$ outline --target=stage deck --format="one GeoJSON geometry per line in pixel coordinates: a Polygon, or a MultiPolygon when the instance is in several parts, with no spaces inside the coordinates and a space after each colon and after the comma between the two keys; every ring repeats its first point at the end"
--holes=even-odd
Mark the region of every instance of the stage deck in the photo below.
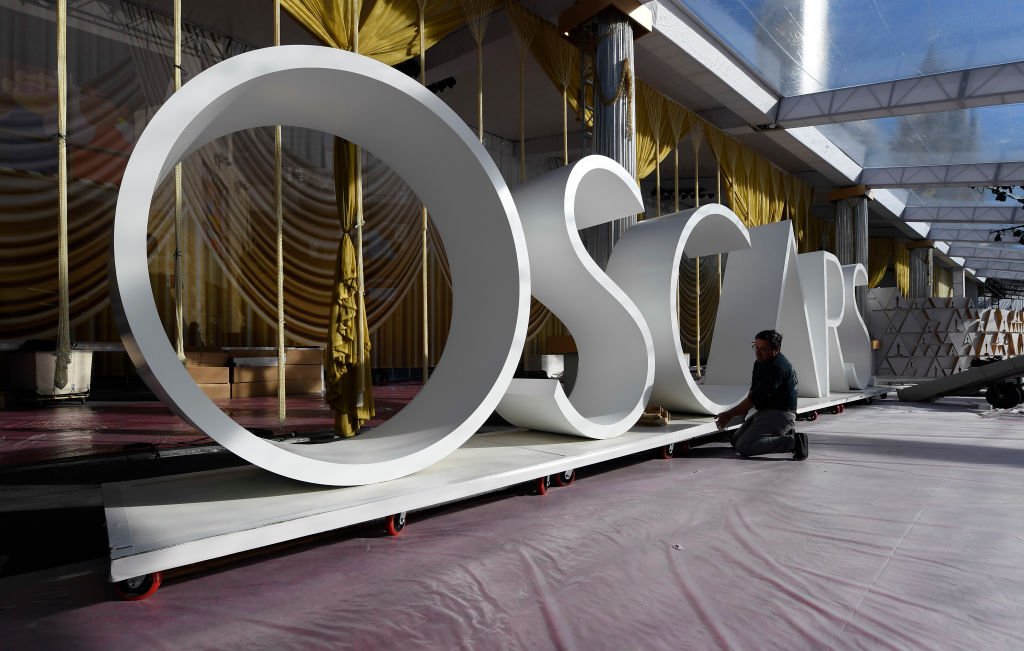
{"type": "MultiPolygon", "coordinates": [[[[423,471],[393,481],[364,486],[337,488],[316,486],[289,480],[252,466],[102,485],[111,553],[110,579],[115,581],[192,564],[393,515],[433,507],[621,457],[703,437],[718,431],[711,417],[676,417],[664,427],[638,427],[614,439],[594,440],[519,430],[478,433],[453,454],[423,471]]],[[[861,400],[893,390],[889,387],[873,387],[865,391],[832,395],[825,399],[800,399],[800,413],[861,400]]]]}

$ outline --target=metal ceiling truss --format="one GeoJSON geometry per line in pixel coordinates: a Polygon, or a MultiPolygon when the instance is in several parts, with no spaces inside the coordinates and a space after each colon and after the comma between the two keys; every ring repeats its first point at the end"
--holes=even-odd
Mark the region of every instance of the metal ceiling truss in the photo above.
{"type": "Polygon", "coordinates": [[[914,222],[980,224],[1024,224],[1024,207],[1012,205],[1005,206],[914,206],[905,208],[901,215],[904,220],[914,222]]]}
{"type": "Polygon", "coordinates": [[[1006,272],[1017,273],[1024,273],[1024,261],[989,260],[974,258],[967,258],[966,263],[978,268],[976,274],[984,276],[1003,276],[1006,272]]]}
{"type": "Polygon", "coordinates": [[[989,279],[985,281],[985,286],[989,293],[1001,298],[1012,299],[1020,299],[1024,298],[1024,274],[1019,278],[1009,278],[989,279]]]}
{"type": "Polygon", "coordinates": [[[856,182],[874,188],[923,187],[952,186],[1001,186],[1024,185],[1024,162],[992,163],[873,168],[864,168],[856,182]]]}
{"type": "Polygon", "coordinates": [[[820,125],[903,115],[952,110],[1020,102],[1024,101],[1024,61],[959,71],[936,74],[783,98],[779,102],[776,120],[771,126],[785,128],[820,125]]]}
{"type": "Polygon", "coordinates": [[[972,245],[963,245],[953,242],[946,255],[965,257],[971,256],[998,259],[1017,259],[1024,255],[1024,248],[1015,241],[1007,241],[998,243],[992,242],[977,243],[972,245]]]}
{"type": "MultiPolygon", "coordinates": [[[[933,226],[930,230],[928,235],[929,239],[946,241],[958,244],[996,242],[993,235],[994,230],[990,228],[982,228],[966,225],[960,228],[950,227],[939,227],[933,226]]],[[[1014,236],[1012,231],[1003,231],[1000,242],[1016,243],[1021,236],[1014,236]]],[[[1024,225],[1019,230],[1024,231],[1024,225]]]]}

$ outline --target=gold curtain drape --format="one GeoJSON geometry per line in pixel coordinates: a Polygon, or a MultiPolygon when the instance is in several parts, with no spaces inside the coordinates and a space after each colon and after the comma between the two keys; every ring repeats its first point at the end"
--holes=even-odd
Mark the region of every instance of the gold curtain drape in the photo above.
{"type": "Polygon", "coordinates": [[[667,121],[664,119],[666,99],[650,86],[641,82],[636,82],[636,125],[635,140],[637,180],[645,178],[655,170],[660,162],[671,152],[672,146],[670,129],[665,129],[667,121]]]}
{"type": "Polygon", "coordinates": [[[893,240],[893,263],[897,286],[902,294],[906,297],[910,295],[910,252],[902,242],[893,240]]]}
{"type": "Polygon", "coordinates": [[[934,286],[933,295],[938,298],[948,298],[953,296],[953,283],[952,272],[948,269],[935,264],[934,271],[934,286]]]}
{"type": "MultiPolygon", "coordinates": [[[[390,65],[394,65],[419,54],[419,0],[360,0],[359,53],[390,65]]],[[[312,34],[326,45],[351,51],[353,33],[352,26],[353,0],[334,0],[328,3],[321,0],[281,0],[283,8],[312,34]]],[[[465,17],[457,0],[432,0],[425,9],[425,24],[424,43],[428,49],[450,33],[465,24],[465,17]]]]}
{"type": "MultiPolygon", "coordinates": [[[[368,330],[365,309],[359,309],[361,288],[355,276],[362,271],[354,261],[363,251],[354,251],[351,235],[361,215],[361,196],[356,196],[361,180],[360,152],[349,143],[336,139],[334,156],[336,194],[343,233],[336,260],[325,362],[326,400],[335,412],[335,431],[342,436],[354,436],[363,421],[373,416],[368,330]],[[365,355],[359,355],[361,345],[365,348],[365,355]]],[[[428,48],[456,28],[465,23],[465,15],[455,0],[438,0],[421,9],[419,0],[338,0],[330,3],[312,0],[283,0],[282,6],[307,29],[324,43],[337,48],[352,50],[357,42],[359,53],[392,66],[421,53],[421,47],[428,48]]]]}
{"type": "MultiPolygon", "coordinates": [[[[567,138],[567,107],[576,112],[579,120],[580,61],[578,48],[563,37],[556,27],[547,21],[538,19],[536,33],[530,43],[529,48],[534,59],[557,89],[562,92],[563,112],[563,162],[568,165],[567,138]]],[[[529,14],[525,9],[517,7],[518,12],[529,14]]]]}
{"type": "MultiPolygon", "coordinates": [[[[792,220],[800,252],[819,250],[823,246],[822,235],[827,232],[822,221],[809,213],[813,198],[813,188],[800,180],[782,171],[757,154],[706,122],[702,122],[702,131],[719,165],[730,207],[749,228],[768,224],[786,217],[792,220]]],[[[830,242],[823,242],[827,247],[831,246],[830,242]]]]}
{"type": "Polygon", "coordinates": [[[698,303],[695,299],[698,279],[697,265],[693,259],[684,256],[679,269],[679,304],[680,334],[683,350],[696,362],[697,358],[698,330],[697,325],[699,323],[700,360],[706,360],[712,339],[720,296],[718,289],[717,258],[711,256],[699,259],[699,284],[700,298],[698,314],[698,303]]]}
{"type": "Polygon", "coordinates": [[[899,241],[892,238],[869,238],[868,288],[878,287],[891,265],[893,269],[897,287],[903,296],[909,296],[910,277],[909,250],[899,241]]]}
{"type": "Polygon", "coordinates": [[[335,144],[334,159],[337,178],[336,192],[339,217],[342,233],[339,243],[330,311],[329,345],[324,354],[325,399],[334,411],[336,434],[347,437],[355,435],[362,423],[374,415],[369,358],[370,348],[368,337],[363,339],[365,363],[360,365],[358,351],[360,334],[368,331],[365,310],[359,310],[356,248],[353,240],[358,219],[358,179],[354,172],[358,168],[356,157],[361,155],[358,147],[349,142],[341,141],[335,144]]]}
{"type": "Polygon", "coordinates": [[[893,238],[884,238],[874,237],[869,239],[868,282],[868,287],[873,288],[878,287],[890,265],[893,253],[893,238]]]}

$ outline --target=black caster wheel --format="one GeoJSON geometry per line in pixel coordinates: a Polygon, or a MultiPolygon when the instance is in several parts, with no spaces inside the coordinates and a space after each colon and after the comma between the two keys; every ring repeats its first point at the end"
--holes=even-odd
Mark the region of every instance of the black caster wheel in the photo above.
{"type": "Polygon", "coordinates": [[[1022,395],[1018,388],[1008,383],[996,383],[987,388],[985,396],[987,402],[995,408],[1000,409],[1008,409],[1013,407],[1020,403],[1022,395]]]}
{"type": "Polygon", "coordinates": [[[574,482],[576,478],[576,473],[574,469],[570,469],[558,474],[554,476],[554,482],[557,486],[562,487],[568,486],[574,482]]]}
{"type": "Polygon", "coordinates": [[[676,445],[675,443],[671,443],[660,448],[658,454],[659,458],[664,459],[672,459],[674,456],[676,445]]]}
{"type": "Polygon", "coordinates": [[[538,495],[546,495],[551,486],[552,482],[551,476],[545,476],[534,480],[534,492],[538,495]]]}
{"type": "Polygon", "coordinates": [[[115,583],[115,589],[121,599],[129,601],[137,601],[146,599],[153,595],[158,589],[162,582],[162,572],[155,572],[123,580],[115,583]]]}
{"type": "Polygon", "coordinates": [[[818,416],[817,411],[813,411],[806,412],[798,415],[797,420],[804,421],[815,421],[818,416]]]}
{"type": "Polygon", "coordinates": [[[386,531],[388,535],[393,537],[401,535],[407,522],[407,512],[401,512],[401,513],[389,516],[386,520],[386,531]]]}

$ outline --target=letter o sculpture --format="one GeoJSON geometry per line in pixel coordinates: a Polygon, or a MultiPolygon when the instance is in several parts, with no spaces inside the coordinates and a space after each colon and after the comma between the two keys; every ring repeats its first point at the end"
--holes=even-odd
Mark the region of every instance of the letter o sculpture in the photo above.
{"type": "Polygon", "coordinates": [[[301,481],[333,486],[369,484],[405,476],[437,462],[465,442],[493,411],[510,382],[525,340],[530,300],[529,269],[524,235],[511,194],[489,155],[457,115],[425,88],[398,71],[367,58],[335,49],[313,46],[285,46],[258,50],[228,59],[199,74],[164,104],[140,138],[128,163],[117,204],[114,228],[112,296],[126,350],[149,387],[183,419],[245,460],[272,472],[301,481]],[[219,137],[239,130],[276,124],[303,127],[337,135],[367,148],[400,174],[428,207],[444,241],[452,275],[454,295],[448,344],[431,379],[416,398],[391,420],[358,438],[319,445],[300,446],[260,439],[231,419],[201,392],[177,357],[163,330],[149,282],[146,239],[152,197],[160,181],[190,152],[219,137]]]}

